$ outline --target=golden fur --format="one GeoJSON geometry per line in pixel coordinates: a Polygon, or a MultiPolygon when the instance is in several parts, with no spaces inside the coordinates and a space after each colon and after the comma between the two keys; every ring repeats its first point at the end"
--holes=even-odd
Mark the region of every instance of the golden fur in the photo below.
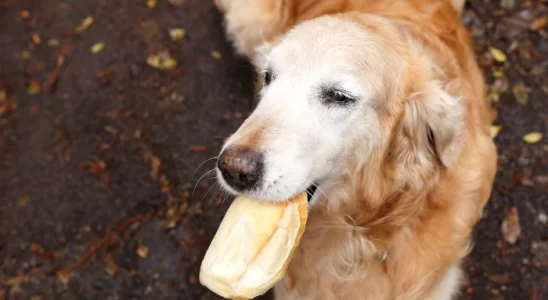
{"type": "Polygon", "coordinates": [[[458,19],[465,0],[217,0],[216,5],[224,14],[227,33],[237,52],[247,57],[260,68],[261,51],[265,51],[296,24],[329,14],[349,19],[378,36],[379,52],[399,59],[388,63],[379,74],[379,87],[383,102],[379,109],[382,137],[380,145],[365,162],[357,155],[348,161],[340,180],[311,210],[306,231],[285,278],[276,288],[276,299],[451,299],[459,285],[460,261],[469,253],[471,231],[478,220],[489,197],[496,170],[497,152],[488,131],[493,116],[486,100],[482,75],[476,63],[469,35],[458,19]],[[453,99],[460,99],[462,106],[455,105],[453,99]]]}

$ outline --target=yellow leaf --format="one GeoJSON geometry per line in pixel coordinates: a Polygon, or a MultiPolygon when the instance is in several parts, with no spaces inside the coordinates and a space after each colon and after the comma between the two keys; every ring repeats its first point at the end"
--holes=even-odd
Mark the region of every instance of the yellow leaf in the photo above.
{"type": "Polygon", "coordinates": [[[173,28],[169,29],[169,34],[172,40],[175,41],[181,40],[183,38],[185,34],[185,30],[180,28],[173,28]]]}
{"type": "Polygon", "coordinates": [[[214,59],[219,60],[222,58],[222,54],[218,51],[213,51],[212,50],[211,55],[214,59]]]}
{"type": "Polygon", "coordinates": [[[505,75],[504,74],[502,70],[494,70],[492,73],[493,77],[497,78],[501,78],[505,75]]]}
{"type": "Polygon", "coordinates": [[[92,16],[89,16],[85,18],[76,29],[77,34],[78,33],[81,33],[85,31],[88,27],[89,28],[92,23],[93,23],[94,19],[92,16]]]}
{"type": "Polygon", "coordinates": [[[47,42],[48,46],[52,47],[56,47],[59,46],[60,43],[58,39],[49,39],[47,42]]]}
{"type": "Polygon", "coordinates": [[[502,128],[501,126],[496,126],[492,125],[490,128],[490,134],[492,138],[494,138],[498,135],[502,128]]]}
{"type": "Polygon", "coordinates": [[[506,55],[500,50],[496,48],[492,47],[490,47],[489,50],[490,53],[493,58],[494,59],[498,62],[505,62],[507,59],[506,55]]]}
{"type": "Polygon", "coordinates": [[[522,105],[526,105],[528,102],[528,94],[526,89],[522,82],[518,84],[514,85],[513,89],[512,90],[514,97],[518,103],[522,105]]]}
{"type": "Polygon", "coordinates": [[[7,96],[6,97],[6,92],[4,90],[0,90],[0,101],[4,101],[5,100],[7,96]]]}
{"type": "Polygon", "coordinates": [[[166,53],[164,52],[157,55],[151,56],[147,58],[147,64],[148,64],[153,67],[160,69],[173,69],[176,65],[177,62],[166,53]]]}
{"type": "Polygon", "coordinates": [[[153,8],[156,6],[157,2],[156,0],[147,0],[147,6],[152,9],[153,8]]]}
{"type": "Polygon", "coordinates": [[[531,132],[523,136],[523,141],[528,142],[526,143],[533,144],[538,142],[542,139],[543,135],[542,133],[538,132],[531,132]]]}
{"type": "Polygon", "coordinates": [[[28,94],[31,96],[33,96],[37,94],[41,91],[41,88],[40,83],[34,80],[32,80],[29,85],[28,90],[28,94]]]}
{"type": "Polygon", "coordinates": [[[104,40],[96,43],[90,47],[90,51],[94,54],[96,54],[103,50],[105,46],[104,40]]]}
{"type": "Polygon", "coordinates": [[[166,215],[165,223],[164,225],[166,229],[171,229],[175,227],[177,222],[178,216],[178,211],[177,207],[172,207],[168,209],[166,215]]]}
{"type": "Polygon", "coordinates": [[[498,103],[500,98],[500,93],[499,93],[495,91],[494,91],[490,93],[489,97],[493,103],[498,103]]]}
{"type": "Polygon", "coordinates": [[[500,4],[502,8],[506,9],[511,8],[515,5],[515,0],[500,0],[500,4]]]}

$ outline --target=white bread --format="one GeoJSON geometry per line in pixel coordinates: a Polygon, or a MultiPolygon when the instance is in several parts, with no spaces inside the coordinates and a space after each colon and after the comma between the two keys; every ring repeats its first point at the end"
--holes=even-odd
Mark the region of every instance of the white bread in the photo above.
{"type": "Polygon", "coordinates": [[[303,234],[307,219],[308,211],[307,193],[303,193],[283,203],[270,203],[241,196],[237,197],[229,208],[203,259],[199,277],[200,283],[218,295],[228,299],[252,299],[265,293],[277,283],[284,275],[303,234]]]}

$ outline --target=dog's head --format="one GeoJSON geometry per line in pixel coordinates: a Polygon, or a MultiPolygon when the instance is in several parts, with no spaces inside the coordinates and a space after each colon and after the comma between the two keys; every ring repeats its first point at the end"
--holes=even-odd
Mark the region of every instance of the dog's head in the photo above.
{"type": "Polygon", "coordinates": [[[242,193],[267,201],[282,201],[306,190],[313,185],[335,180],[341,173],[365,164],[373,157],[381,159],[398,152],[400,163],[424,163],[428,160],[437,160],[440,165],[449,166],[457,153],[462,112],[458,99],[448,94],[430,76],[436,71],[428,69],[428,61],[411,55],[404,35],[393,26],[378,18],[371,16],[364,20],[358,15],[321,17],[298,25],[260,55],[257,63],[262,69],[262,85],[259,104],[237,131],[225,142],[217,163],[217,174],[223,186],[233,193],[242,193]]]}

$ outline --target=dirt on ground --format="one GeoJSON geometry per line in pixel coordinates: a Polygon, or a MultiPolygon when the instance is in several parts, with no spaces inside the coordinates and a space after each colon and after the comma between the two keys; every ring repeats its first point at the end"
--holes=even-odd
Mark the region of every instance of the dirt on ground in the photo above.
{"type": "MultiPolygon", "coordinates": [[[[234,131],[250,112],[254,77],[249,63],[235,55],[223,32],[221,16],[210,0],[5,0],[0,3],[0,299],[219,299],[200,285],[197,278],[201,259],[230,201],[217,184],[211,171],[224,138],[234,131]]],[[[470,29],[476,43],[475,48],[489,87],[489,97],[499,112],[492,131],[499,149],[500,166],[491,198],[481,221],[474,232],[474,248],[465,263],[467,275],[460,299],[546,299],[548,295],[548,174],[547,169],[548,75],[548,10],[545,1],[470,0],[462,19],[470,29]]]]}

